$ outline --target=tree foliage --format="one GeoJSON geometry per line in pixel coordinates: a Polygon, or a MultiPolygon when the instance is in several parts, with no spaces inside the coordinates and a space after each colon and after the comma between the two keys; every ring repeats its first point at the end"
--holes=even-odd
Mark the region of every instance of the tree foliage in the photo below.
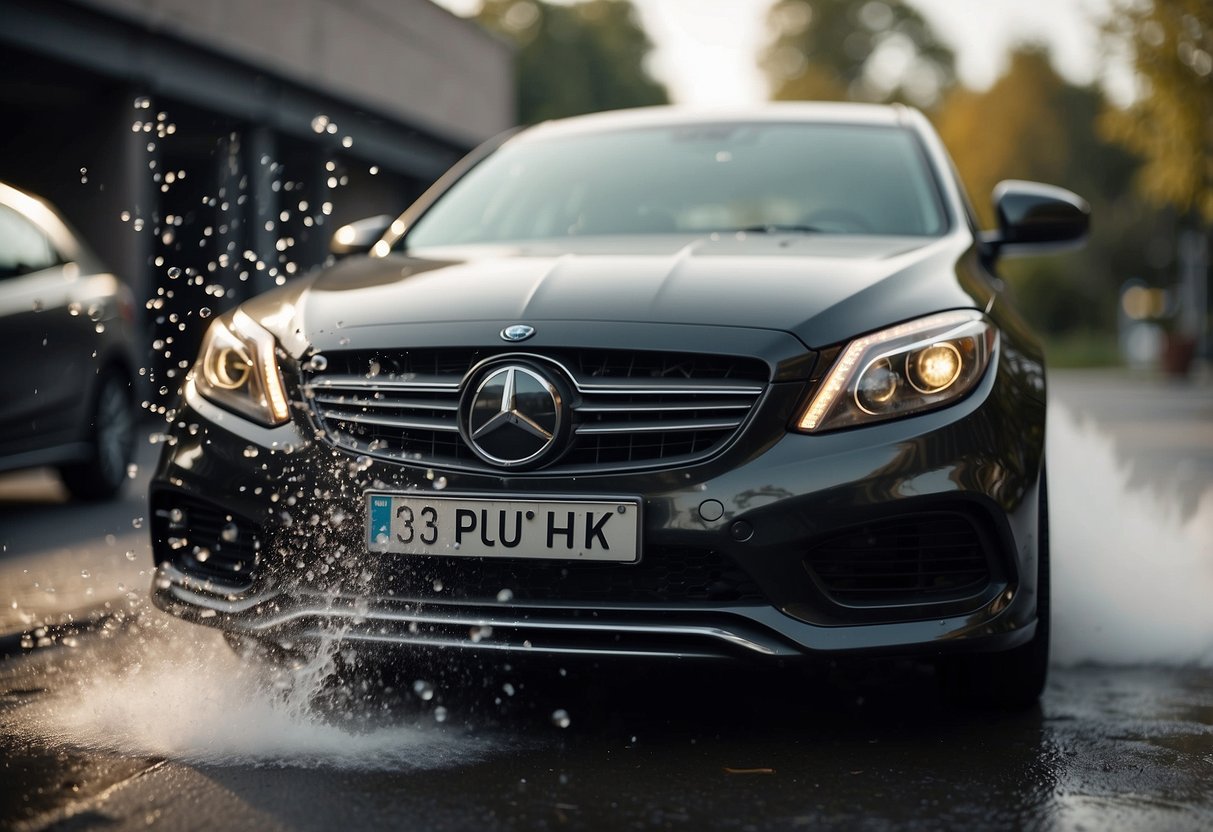
{"type": "Polygon", "coordinates": [[[1100,123],[1105,135],[1129,148],[1145,161],[1137,181],[1142,191],[1150,200],[1201,216],[1206,224],[1213,224],[1213,4],[1207,0],[1118,0],[1106,29],[1114,45],[1126,45],[1143,88],[1137,99],[1125,109],[1107,108],[1100,123]]]}
{"type": "Polygon", "coordinates": [[[1104,139],[1095,128],[1097,118],[1107,105],[1099,88],[1074,86],[1056,74],[1046,50],[1026,45],[1012,53],[1007,71],[987,90],[953,89],[935,116],[936,125],[974,199],[974,207],[984,228],[992,228],[995,221],[991,197],[994,186],[1002,179],[1024,179],[1048,182],[1076,191],[1092,203],[1093,233],[1084,252],[1005,262],[1002,271],[1012,284],[1029,319],[1043,331],[1058,335],[1079,330],[1110,330],[1114,323],[1119,286],[1129,277],[1146,275],[1149,267],[1143,255],[1153,230],[1148,215],[1129,187],[1138,164],[1128,152],[1104,139]]]}
{"type": "Polygon", "coordinates": [[[955,82],[954,56],[917,11],[900,0],[869,0],[863,3],[840,0],[779,0],[772,8],[767,21],[773,39],[760,60],[777,100],[822,100],[905,101],[927,109],[936,104],[942,92],[955,82]]]}
{"type": "Polygon", "coordinates": [[[516,65],[517,115],[522,124],[590,112],[668,103],[669,97],[665,87],[651,77],[644,64],[653,46],[639,22],[630,0],[587,0],[571,5],[557,5],[535,0],[485,0],[476,18],[480,23],[514,44],[517,50],[516,65]]]}

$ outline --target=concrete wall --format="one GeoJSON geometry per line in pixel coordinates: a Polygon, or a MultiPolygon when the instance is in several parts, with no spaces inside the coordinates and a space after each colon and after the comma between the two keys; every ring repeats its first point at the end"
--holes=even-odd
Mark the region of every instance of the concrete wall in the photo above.
{"type": "Polygon", "coordinates": [[[343,223],[373,214],[397,214],[472,146],[513,124],[512,53],[501,41],[424,0],[0,0],[0,107],[8,125],[0,134],[0,179],[51,200],[140,299],[161,298],[152,308],[139,304],[151,401],[167,403],[207,324],[196,310],[222,311],[250,295],[304,274],[326,261],[330,234],[343,223]],[[149,345],[172,337],[172,356],[149,345]]]}
{"type": "Polygon", "coordinates": [[[353,104],[361,104],[391,117],[422,126],[472,145],[511,125],[514,119],[512,57],[508,46],[480,29],[425,0],[109,0],[73,0],[79,4],[119,16],[148,29],[176,36],[353,104]]]}

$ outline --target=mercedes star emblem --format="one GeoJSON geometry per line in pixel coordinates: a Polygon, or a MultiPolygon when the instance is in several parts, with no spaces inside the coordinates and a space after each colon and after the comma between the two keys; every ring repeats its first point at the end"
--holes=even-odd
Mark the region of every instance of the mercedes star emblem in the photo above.
{"type": "Polygon", "coordinates": [[[506,327],[501,331],[500,336],[503,340],[511,342],[519,342],[527,339],[535,334],[535,329],[529,325],[521,324],[516,324],[506,327]]]}
{"type": "Polygon", "coordinates": [[[560,430],[563,417],[563,406],[559,391],[549,379],[532,368],[516,363],[495,368],[483,378],[473,395],[467,415],[466,434],[472,448],[487,462],[506,467],[522,466],[537,460],[550,450],[560,430]]]}

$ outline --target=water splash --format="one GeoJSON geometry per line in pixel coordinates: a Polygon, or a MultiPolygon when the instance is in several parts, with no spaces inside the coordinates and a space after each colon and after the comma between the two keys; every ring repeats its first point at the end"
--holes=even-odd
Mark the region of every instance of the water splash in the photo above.
{"type": "MultiPolygon", "coordinates": [[[[333,686],[335,649],[321,650],[314,658],[280,674],[269,673],[263,665],[239,657],[223,643],[220,635],[147,611],[143,628],[114,655],[109,649],[99,657],[74,651],[71,666],[59,668],[57,692],[23,710],[16,733],[54,743],[131,756],[159,757],[194,765],[247,765],[297,767],[332,767],[365,770],[429,769],[469,764],[492,755],[497,745],[485,736],[469,736],[463,728],[451,727],[445,706],[440,717],[433,706],[403,716],[365,707],[354,709],[366,718],[350,721],[350,711],[317,704],[333,686]]],[[[347,698],[361,691],[337,690],[347,698]]]]}
{"type": "Polygon", "coordinates": [[[1110,436],[1089,423],[1080,424],[1071,411],[1055,402],[1050,404],[1048,447],[1050,487],[1053,587],[1053,657],[1057,663],[1158,664],[1197,664],[1213,667],[1213,557],[1213,488],[1206,488],[1191,512],[1180,512],[1180,495],[1165,488],[1152,490],[1143,485],[1131,485],[1128,465],[1119,458],[1110,436]]]}

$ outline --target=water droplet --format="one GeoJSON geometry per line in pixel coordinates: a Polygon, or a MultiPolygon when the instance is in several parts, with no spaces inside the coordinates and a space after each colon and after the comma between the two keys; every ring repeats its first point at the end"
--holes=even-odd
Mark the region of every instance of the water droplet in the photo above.
{"type": "Polygon", "coordinates": [[[245,448],[243,452],[243,456],[247,458],[253,458],[259,455],[259,450],[254,446],[249,445],[245,448]]]}
{"type": "Polygon", "coordinates": [[[125,554],[126,559],[133,562],[137,558],[136,554],[134,550],[127,550],[125,554]]]}
{"type": "Polygon", "coordinates": [[[228,523],[223,528],[221,532],[221,539],[225,542],[231,543],[236,541],[238,537],[238,526],[234,523],[228,523]]]}
{"type": "Polygon", "coordinates": [[[199,317],[205,319],[210,317],[212,313],[211,309],[208,307],[203,307],[198,310],[199,317]]]}
{"type": "Polygon", "coordinates": [[[557,709],[552,713],[551,718],[552,724],[559,728],[567,728],[572,723],[568,712],[564,709],[557,709]]]}
{"type": "Polygon", "coordinates": [[[80,571],[81,577],[86,579],[91,577],[90,571],[86,569],[80,571]]]}
{"type": "Polygon", "coordinates": [[[308,364],[308,369],[315,373],[323,372],[327,369],[328,361],[325,356],[318,354],[317,355],[313,355],[308,364]]]}
{"type": "Polygon", "coordinates": [[[506,695],[511,697],[515,695],[516,690],[512,684],[507,682],[502,685],[503,692],[507,694],[506,695]]]}
{"type": "Polygon", "coordinates": [[[501,603],[507,603],[513,600],[514,594],[511,589],[506,588],[499,591],[496,596],[496,600],[501,603]]]}
{"type": "Polygon", "coordinates": [[[43,311],[44,305],[42,300],[38,298],[34,298],[32,303],[32,307],[34,312],[39,312],[43,311]]]}
{"type": "Polygon", "coordinates": [[[429,701],[433,699],[434,695],[434,688],[429,682],[422,680],[416,680],[413,685],[413,690],[416,695],[424,701],[429,701]]]}
{"type": "Polygon", "coordinates": [[[182,273],[181,268],[173,266],[175,267],[170,267],[167,271],[167,276],[171,279],[176,279],[180,277],[182,273]]]}
{"type": "Polygon", "coordinates": [[[314,132],[320,134],[325,132],[331,122],[328,116],[322,114],[318,114],[311,120],[311,126],[314,132]]]}
{"type": "Polygon", "coordinates": [[[433,714],[435,721],[439,723],[444,723],[448,717],[448,711],[446,707],[442,706],[438,706],[434,708],[433,714]]]}
{"type": "Polygon", "coordinates": [[[435,592],[440,592],[443,590],[444,586],[443,582],[439,579],[435,579],[433,582],[433,588],[435,592]]]}
{"type": "Polygon", "coordinates": [[[433,482],[433,488],[436,490],[442,490],[446,488],[448,484],[448,482],[446,478],[442,476],[436,478],[433,482]]]}
{"type": "Polygon", "coordinates": [[[210,551],[203,547],[195,547],[193,554],[196,560],[200,563],[204,563],[210,558],[210,551]]]}
{"type": "Polygon", "coordinates": [[[144,517],[136,517],[132,519],[132,527],[137,529],[142,528],[144,521],[144,517]]]}
{"type": "Polygon", "coordinates": [[[76,317],[80,315],[83,310],[82,304],[77,302],[73,302],[68,305],[68,311],[71,316],[76,317]]]}
{"type": "Polygon", "coordinates": [[[128,478],[133,479],[137,477],[138,473],[138,465],[133,463],[128,465],[126,471],[128,478]]]}

